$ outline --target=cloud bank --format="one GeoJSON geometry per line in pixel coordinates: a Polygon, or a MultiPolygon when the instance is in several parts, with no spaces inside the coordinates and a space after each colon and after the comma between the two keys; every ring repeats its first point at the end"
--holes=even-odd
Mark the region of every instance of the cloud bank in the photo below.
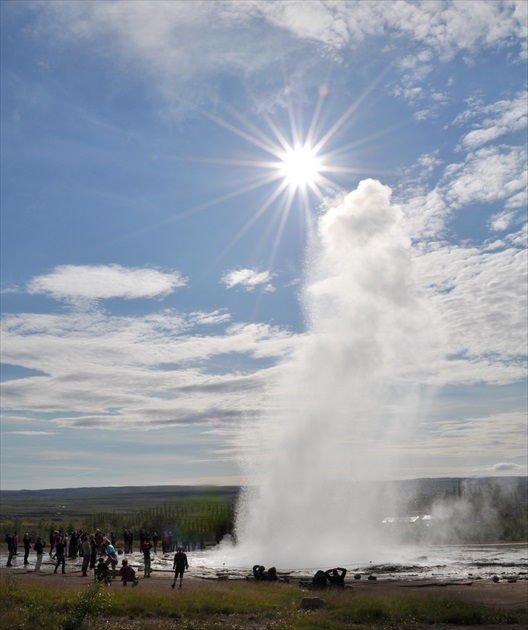
{"type": "Polygon", "coordinates": [[[468,63],[483,50],[510,49],[514,59],[526,59],[526,39],[527,21],[525,5],[522,1],[498,2],[411,2],[406,0],[390,3],[371,1],[325,2],[270,2],[263,0],[248,3],[220,0],[216,1],[168,2],[153,0],[147,3],[109,0],[105,2],[49,2],[32,4],[35,20],[32,27],[36,32],[51,34],[57,46],[83,40],[106,55],[117,56],[125,66],[135,66],[139,74],[147,73],[174,116],[186,115],[198,105],[216,101],[221,87],[217,75],[226,74],[240,78],[261,91],[260,102],[277,102],[278,84],[266,78],[276,68],[278,57],[291,78],[297,76],[296,63],[327,56],[340,63],[346,51],[359,49],[373,39],[383,36],[393,40],[382,52],[390,65],[392,49],[409,49],[399,67],[401,96],[412,102],[424,91],[423,84],[434,62],[447,63],[462,54],[468,63]],[[261,37],[252,36],[256,27],[261,37]]]}

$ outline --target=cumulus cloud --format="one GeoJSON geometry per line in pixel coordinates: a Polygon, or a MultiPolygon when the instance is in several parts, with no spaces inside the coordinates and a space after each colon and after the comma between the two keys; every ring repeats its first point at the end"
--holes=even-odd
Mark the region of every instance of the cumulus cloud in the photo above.
{"type": "Polygon", "coordinates": [[[271,281],[273,276],[270,271],[260,271],[253,269],[238,269],[225,273],[221,280],[224,285],[229,289],[239,286],[245,290],[251,292],[259,287],[266,292],[273,292],[275,289],[271,281]]]}
{"type": "Polygon", "coordinates": [[[113,298],[133,299],[140,298],[156,298],[165,296],[186,285],[186,281],[178,271],[169,273],[149,268],[126,268],[115,264],[113,265],[93,265],[87,266],[65,265],[56,267],[51,273],[33,278],[27,285],[28,292],[34,294],[39,293],[48,294],[59,300],[97,300],[113,298]]]}

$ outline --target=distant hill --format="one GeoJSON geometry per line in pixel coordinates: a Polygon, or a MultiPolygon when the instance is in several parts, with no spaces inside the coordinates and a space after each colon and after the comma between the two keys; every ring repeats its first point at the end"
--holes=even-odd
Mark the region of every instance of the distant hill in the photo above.
{"type": "MultiPolygon", "coordinates": [[[[72,517],[103,512],[125,513],[178,501],[206,500],[228,502],[235,501],[241,488],[235,486],[152,486],[94,487],[13,491],[5,490],[0,491],[0,511],[1,519],[10,519],[15,516],[46,519],[61,517],[72,517]]],[[[386,492],[400,497],[400,512],[404,513],[410,510],[427,511],[434,500],[440,498],[447,492],[452,492],[465,483],[470,483],[474,487],[496,484],[504,490],[514,489],[523,502],[528,501],[528,477],[489,477],[485,478],[427,478],[384,482],[386,492]]]]}
{"type": "Polygon", "coordinates": [[[0,520],[7,520],[15,517],[46,520],[55,519],[76,518],[103,512],[123,514],[147,508],[153,508],[167,503],[203,500],[226,502],[233,502],[239,494],[239,488],[234,486],[125,486],[123,487],[93,487],[54,489],[9,491],[5,490],[0,491],[0,520]]]}

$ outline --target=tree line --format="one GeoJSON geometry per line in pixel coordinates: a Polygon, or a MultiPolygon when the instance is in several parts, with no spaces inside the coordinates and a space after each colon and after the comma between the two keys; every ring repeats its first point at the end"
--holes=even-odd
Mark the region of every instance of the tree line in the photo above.
{"type": "Polygon", "coordinates": [[[82,530],[91,533],[98,529],[104,532],[115,532],[118,543],[123,541],[123,533],[126,528],[132,532],[136,541],[141,530],[158,534],[161,539],[163,532],[172,532],[173,537],[190,542],[218,543],[226,534],[233,535],[235,515],[235,502],[201,501],[186,501],[182,502],[165,503],[154,507],[145,508],[127,513],[108,512],[104,511],[80,517],[76,520],[70,519],[53,520],[49,521],[41,520],[35,523],[24,522],[17,518],[9,522],[3,521],[2,526],[4,530],[18,531],[19,536],[28,531],[33,541],[39,536],[47,540],[51,528],[68,532],[82,530]]]}

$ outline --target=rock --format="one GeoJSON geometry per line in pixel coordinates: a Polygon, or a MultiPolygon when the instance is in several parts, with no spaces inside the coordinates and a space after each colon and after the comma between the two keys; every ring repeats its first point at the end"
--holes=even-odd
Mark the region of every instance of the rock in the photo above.
{"type": "Polygon", "coordinates": [[[358,580],[361,579],[362,575],[360,574],[355,574],[354,577],[354,579],[358,580]]]}
{"type": "Polygon", "coordinates": [[[325,604],[322,599],[318,597],[305,597],[301,600],[300,607],[304,609],[311,610],[316,609],[321,607],[325,604]]]}
{"type": "Polygon", "coordinates": [[[492,580],[496,583],[500,581],[500,578],[496,575],[495,574],[492,578],[492,580]]]}
{"type": "Polygon", "coordinates": [[[369,575],[367,579],[373,581],[377,580],[377,577],[373,575],[369,575]]]}

